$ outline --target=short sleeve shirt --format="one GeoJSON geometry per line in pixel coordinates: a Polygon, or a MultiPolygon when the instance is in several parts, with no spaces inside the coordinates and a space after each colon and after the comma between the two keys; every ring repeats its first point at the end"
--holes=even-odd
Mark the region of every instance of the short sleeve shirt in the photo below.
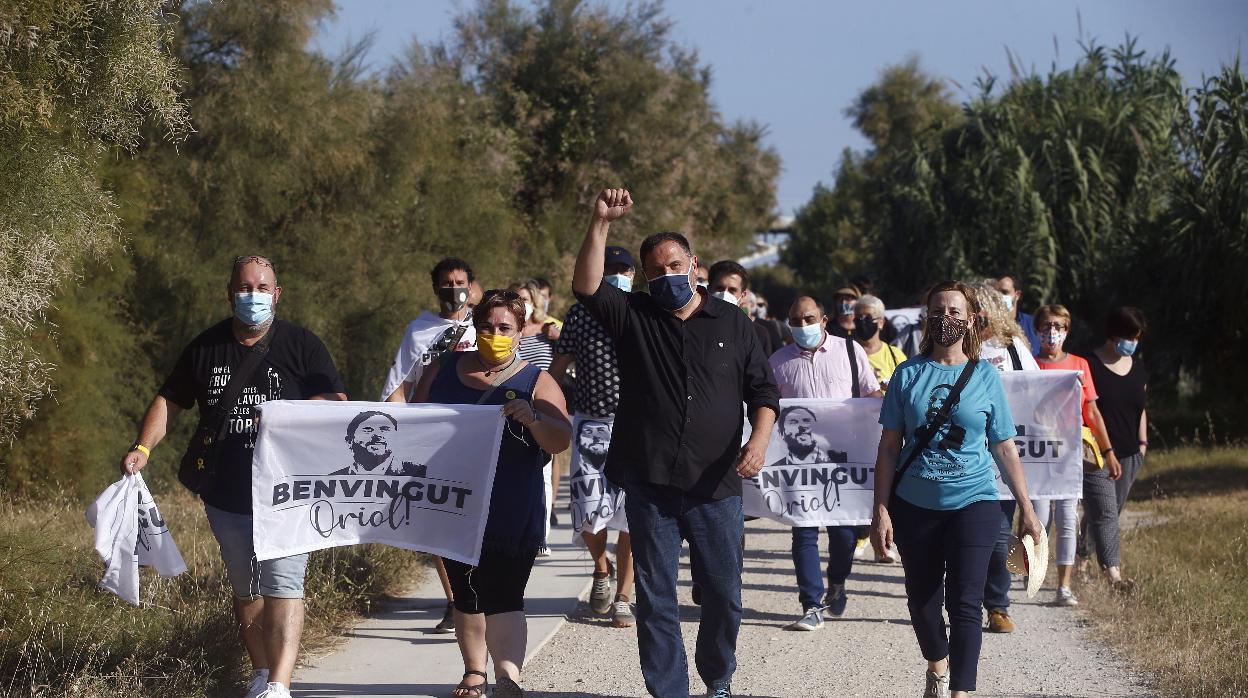
{"type": "Polygon", "coordinates": [[[583,415],[599,417],[610,417],[615,415],[619,401],[620,380],[615,345],[600,323],[593,319],[582,304],[578,303],[571,307],[556,347],[556,353],[572,356],[576,366],[576,388],[573,403],[574,410],[583,415]]]}
{"type": "MultiPolygon", "coordinates": [[[[269,350],[245,386],[228,419],[225,434],[212,454],[217,477],[199,494],[207,504],[226,511],[242,514],[251,514],[251,488],[252,458],[258,427],[254,408],[265,401],[283,399],[291,400],[306,399],[325,393],[345,393],[346,389],[323,342],[309,330],[278,318],[269,350]]],[[[203,420],[212,410],[234,372],[250,350],[233,336],[232,320],[228,319],[204,331],[183,350],[173,370],[158,393],[185,410],[199,405],[199,419],[203,420]]]]}
{"type": "Polygon", "coordinates": [[[1070,370],[1081,371],[1080,380],[1082,392],[1082,401],[1084,405],[1098,399],[1098,396],[1089,364],[1085,358],[1068,353],[1064,360],[1051,362],[1038,360],[1039,368],[1046,370],[1070,370]]]}
{"type": "MultiPolygon", "coordinates": [[[[979,501],[997,500],[999,496],[989,444],[1013,438],[1016,430],[998,371],[982,359],[977,364],[950,417],[903,475],[896,495],[917,506],[935,510],[957,510],[979,501]]],[[[903,433],[903,446],[897,466],[905,463],[916,444],[915,430],[927,423],[931,414],[940,409],[952,390],[965,365],[945,366],[924,356],[918,356],[903,363],[894,374],[882,405],[879,422],[885,428],[903,433]]]]}
{"type": "Polygon", "coordinates": [[[814,352],[804,350],[797,344],[788,345],[772,354],[769,361],[782,398],[811,398],[844,399],[853,397],[852,373],[849,362],[849,349],[853,352],[857,370],[859,397],[865,397],[877,391],[879,386],[864,349],[854,340],[836,337],[828,333],[823,342],[814,352]]]}

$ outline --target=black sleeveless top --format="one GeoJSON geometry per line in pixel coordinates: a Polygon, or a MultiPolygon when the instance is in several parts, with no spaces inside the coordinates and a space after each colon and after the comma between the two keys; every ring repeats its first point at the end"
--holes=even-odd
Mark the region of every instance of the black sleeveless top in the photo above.
{"type": "MultiPolygon", "coordinates": [[[[507,419],[503,430],[482,549],[513,555],[535,555],[544,538],[544,488],[542,468],[548,457],[539,447],[534,434],[514,420],[507,419]]],[[[486,391],[466,386],[458,375],[457,364],[467,353],[448,353],[439,357],[442,364],[430,387],[429,402],[443,404],[475,404],[486,391]]],[[[516,398],[532,401],[541,368],[529,363],[497,388],[485,404],[502,405],[516,398]]]]}

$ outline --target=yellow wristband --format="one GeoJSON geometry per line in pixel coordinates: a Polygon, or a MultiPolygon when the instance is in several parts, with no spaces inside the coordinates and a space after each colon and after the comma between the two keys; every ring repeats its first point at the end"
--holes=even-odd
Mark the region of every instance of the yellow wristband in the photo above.
{"type": "Polygon", "coordinates": [[[151,453],[149,448],[140,443],[136,443],[132,449],[142,452],[146,457],[150,458],[151,453]]]}

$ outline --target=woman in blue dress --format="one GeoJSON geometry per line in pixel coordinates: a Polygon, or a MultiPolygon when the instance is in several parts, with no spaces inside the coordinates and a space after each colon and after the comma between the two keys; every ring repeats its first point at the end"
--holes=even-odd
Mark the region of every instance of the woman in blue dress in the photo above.
{"type": "Polygon", "coordinates": [[[524,592],[537,552],[543,541],[545,512],[542,467],[550,454],[568,449],[571,431],[561,388],[547,372],[519,358],[517,350],[526,312],[521,298],[512,291],[487,291],[473,313],[478,351],[441,354],[422,375],[411,401],[447,404],[501,404],[505,423],[479,562],[475,567],[447,559],[443,561],[454,593],[455,631],[465,666],[464,680],[452,691],[457,698],[479,698],[486,694],[486,657],[493,657],[497,682],[493,696],[512,698],[523,695],[518,683],[527,641],[527,627],[524,612],[524,592]]]}

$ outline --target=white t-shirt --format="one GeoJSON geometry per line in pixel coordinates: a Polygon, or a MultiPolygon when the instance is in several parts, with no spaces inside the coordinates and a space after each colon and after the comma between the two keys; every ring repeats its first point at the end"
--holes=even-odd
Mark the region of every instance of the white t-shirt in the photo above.
{"type": "MultiPolygon", "coordinates": [[[[980,358],[988,362],[1000,371],[1009,371],[1014,370],[1013,363],[1007,347],[995,337],[981,344],[980,358]]],[[[1013,343],[1019,357],[1022,370],[1040,370],[1039,365],[1024,340],[1015,336],[1013,343]]]]}
{"type": "Polygon", "coordinates": [[[467,325],[466,330],[455,347],[446,347],[440,350],[433,346],[450,331],[452,337],[460,324],[425,311],[408,325],[385,382],[380,399],[384,401],[406,380],[414,384],[419,380],[424,368],[440,353],[445,350],[462,351],[474,350],[476,345],[475,331],[469,320],[465,321],[467,325]]]}

